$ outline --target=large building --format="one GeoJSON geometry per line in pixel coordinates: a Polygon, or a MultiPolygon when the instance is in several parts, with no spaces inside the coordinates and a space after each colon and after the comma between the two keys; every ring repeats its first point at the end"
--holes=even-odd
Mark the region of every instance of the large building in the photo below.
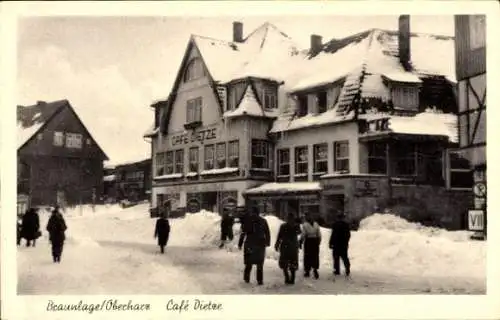
{"type": "Polygon", "coordinates": [[[217,211],[226,206],[236,206],[241,210],[249,206],[257,206],[263,211],[285,216],[291,206],[299,208],[299,213],[318,212],[327,222],[339,211],[345,211],[354,222],[377,210],[395,208],[403,214],[452,228],[463,228],[472,181],[468,162],[448,149],[458,147],[456,87],[453,37],[411,33],[409,16],[401,16],[398,31],[372,29],[341,39],[333,39],[324,43],[319,35],[311,35],[311,47],[301,51],[286,34],[267,22],[243,38],[243,24],[233,23],[233,42],[192,35],[189,41],[173,87],[168,99],[155,103],[155,124],[146,135],[152,139],[153,180],[152,189],[152,206],[156,207],[171,198],[175,210],[196,212],[200,208],[217,211]]]}
{"type": "Polygon", "coordinates": [[[117,200],[127,200],[133,202],[135,202],[149,199],[151,191],[151,159],[146,159],[141,161],[122,163],[104,169],[106,174],[103,178],[104,188],[104,195],[105,197],[117,200]]]}
{"type": "Polygon", "coordinates": [[[474,208],[481,210],[486,209],[486,88],[486,15],[456,15],[455,20],[456,58],[456,72],[458,84],[459,120],[459,129],[460,152],[469,160],[474,173],[474,208]]]}
{"type": "Polygon", "coordinates": [[[102,190],[103,162],[108,159],[104,153],[80,119],[67,99],[53,102],[46,102],[40,101],[34,106],[17,106],[18,147],[17,151],[18,179],[18,194],[27,197],[31,206],[51,206],[58,204],[63,206],[94,202],[100,197],[102,190]]]}

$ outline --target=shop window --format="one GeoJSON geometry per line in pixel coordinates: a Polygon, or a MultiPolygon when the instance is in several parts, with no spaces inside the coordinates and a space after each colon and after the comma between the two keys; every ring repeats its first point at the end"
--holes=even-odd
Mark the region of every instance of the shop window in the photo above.
{"type": "Polygon", "coordinates": [[[470,48],[474,50],[475,49],[481,48],[486,46],[486,15],[469,15],[469,27],[470,33],[469,31],[470,38],[469,40],[470,44],[470,48]]]}
{"type": "Polygon", "coordinates": [[[202,60],[199,58],[194,58],[188,63],[184,76],[184,82],[186,82],[204,77],[205,75],[205,69],[203,65],[202,60]]]}
{"type": "Polygon", "coordinates": [[[199,166],[199,148],[197,147],[193,147],[189,149],[189,172],[198,172],[199,166]]]}
{"type": "Polygon", "coordinates": [[[278,106],[277,99],[277,95],[276,88],[270,87],[265,87],[262,92],[262,102],[265,109],[276,109],[278,106]]]}
{"type": "Polygon", "coordinates": [[[184,163],[184,150],[180,149],[182,150],[176,150],[175,153],[175,172],[173,173],[183,173],[184,163]]]}
{"type": "Polygon", "coordinates": [[[202,120],[201,112],[202,106],[202,99],[203,98],[200,97],[193,99],[187,101],[187,105],[186,112],[187,112],[186,117],[186,122],[188,123],[201,122],[202,120]]]}
{"type": "Polygon", "coordinates": [[[295,150],[295,175],[307,175],[308,173],[308,148],[307,146],[304,146],[300,147],[296,147],[295,150]]]}
{"type": "Polygon", "coordinates": [[[174,173],[174,155],[173,151],[169,151],[167,152],[166,153],[166,158],[165,163],[166,161],[165,170],[165,174],[169,175],[174,173]]]}
{"type": "Polygon", "coordinates": [[[206,145],[204,151],[204,170],[210,170],[214,169],[214,146],[213,144],[211,145],[206,145]]]}
{"type": "Polygon", "coordinates": [[[256,169],[269,169],[269,163],[270,147],[268,141],[264,140],[252,140],[252,164],[251,168],[256,169]]]}
{"type": "Polygon", "coordinates": [[[66,147],[68,148],[81,149],[82,147],[83,134],[73,133],[67,133],[66,136],[66,147]]]}
{"type": "Polygon", "coordinates": [[[278,152],[278,176],[289,176],[290,174],[290,150],[288,149],[279,149],[278,152]]]}
{"type": "Polygon", "coordinates": [[[54,146],[63,146],[64,144],[64,133],[62,132],[56,132],[58,131],[54,132],[54,138],[53,142],[54,146]]]}
{"type": "Polygon", "coordinates": [[[228,145],[228,153],[229,167],[239,167],[239,143],[236,139],[235,141],[230,141],[228,145]]]}
{"type": "Polygon", "coordinates": [[[392,90],[392,100],[393,104],[396,109],[414,110],[418,110],[419,102],[419,91],[418,87],[402,86],[395,86],[392,90]]]}
{"type": "Polygon", "coordinates": [[[302,117],[307,115],[308,111],[308,102],[307,95],[298,95],[297,98],[297,108],[296,117],[302,117]]]}
{"type": "Polygon", "coordinates": [[[218,143],[216,146],[216,168],[222,168],[226,167],[226,144],[224,143],[218,143]]]}
{"type": "Polygon", "coordinates": [[[437,149],[433,150],[425,146],[418,146],[417,153],[417,173],[420,180],[433,185],[438,185],[443,186],[444,184],[443,166],[442,155],[443,153],[441,149],[437,149]]]}
{"type": "Polygon", "coordinates": [[[334,142],[334,171],[337,172],[345,173],[349,173],[350,170],[349,165],[349,142],[347,141],[337,141],[339,142],[334,142]]]}
{"type": "Polygon", "coordinates": [[[156,171],[156,176],[160,176],[165,174],[166,170],[166,161],[165,153],[158,153],[156,154],[155,165],[156,168],[155,173],[156,171]]]}
{"type": "Polygon", "coordinates": [[[314,159],[314,171],[313,169],[314,174],[324,174],[328,172],[328,145],[325,143],[321,144],[314,145],[314,151],[313,155],[314,159]]]}
{"type": "Polygon", "coordinates": [[[398,143],[391,146],[391,154],[393,157],[393,161],[394,167],[393,174],[396,176],[416,176],[416,145],[412,143],[398,143]]]}
{"type": "Polygon", "coordinates": [[[319,92],[318,92],[316,97],[317,99],[317,108],[318,113],[323,113],[327,111],[327,91],[321,91],[319,92]]]}
{"type": "Polygon", "coordinates": [[[448,160],[449,176],[448,187],[451,189],[468,189],[472,188],[473,184],[473,172],[470,165],[469,161],[462,156],[459,152],[453,151],[448,151],[448,160]]]}
{"type": "Polygon", "coordinates": [[[387,174],[387,164],[386,143],[381,143],[373,142],[368,144],[368,173],[373,174],[387,174]]]}

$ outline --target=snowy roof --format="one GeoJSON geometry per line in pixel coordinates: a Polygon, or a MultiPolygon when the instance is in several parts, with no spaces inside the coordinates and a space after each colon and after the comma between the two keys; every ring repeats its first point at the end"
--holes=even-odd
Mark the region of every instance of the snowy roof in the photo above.
{"type": "Polygon", "coordinates": [[[283,193],[305,191],[316,191],[321,189],[319,182],[295,182],[293,183],[267,183],[255,188],[249,189],[243,192],[246,194],[253,194],[274,193],[283,193]]]}
{"type": "Polygon", "coordinates": [[[144,138],[155,136],[159,131],[159,127],[155,127],[154,125],[155,124],[151,125],[143,135],[144,138]]]}
{"type": "Polygon", "coordinates": [[[17,106],[17,140],[18,148],[22,147],[27,141],[37,133],[40,129],[60,108],[69,103],[67,100],[61,100],[48,103],[40,101],[35,105],[31,106],[17,106]]]}
{"type": "Polygon", "coordinates": [[[434,135],[445,136],[449,138],[450,142],[458,143],[458,117],[453,114],[447,114],[435,111],[436,110],[427,109],[426,111],[413,116],[401,116],[378,114],[368,114],[359,116],[361,119],[372,120],[379,118],[389,118],[389,128],[391,132],[403,134],[434,135]]]}
{"type": "Polygon", "coordinates": [[[247,115],[259,117],[275,117],[278,115],[276,110],[269,111],[262,108],[257,101],[253,90],[250,85],[248,85],[245,92],[243,97],[238,107],[233,110],[227,111],[223,114],[223,118],[229,118],[238,116],[247,115]]]}

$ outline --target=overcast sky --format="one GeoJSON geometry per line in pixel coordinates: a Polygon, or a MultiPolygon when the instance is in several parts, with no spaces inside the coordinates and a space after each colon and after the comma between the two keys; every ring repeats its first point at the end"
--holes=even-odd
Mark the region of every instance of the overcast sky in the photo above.
{"type": "MultiPolygon", "coordinates": [[[[49,101],[63,99],[69,100],[98,142],[113,162],[143,159],[150,155],[150,146],[143,140],[142,135],[152,122],[152,112],[148,106],[155,100],[167,97],[190,35],[196,34],[228,40],[232,39],[232,21],[242,21],[245,36],[263,23],[269,21],[295,40],[299,46],[308,47],[310,35],[314,33],[323,36],[324,41],[353,34],[370,28],[397,29],[398,16],[344,16],[302,17],[298,16],[268,17],[234,17],[222,18],[162,17],[37,17],[21,19],[18,28],[18,105],[32,105],[38,100],[49,101]]],[[[449,35],[454,35],[453,15],[443,16],[411,16],[411,31],[449,35]]]]}

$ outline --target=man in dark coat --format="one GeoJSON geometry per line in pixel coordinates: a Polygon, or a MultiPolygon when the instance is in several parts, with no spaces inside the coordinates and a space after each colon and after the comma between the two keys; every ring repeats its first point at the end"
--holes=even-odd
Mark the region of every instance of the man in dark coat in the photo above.
{"type": "Polygon", "coordinates": [[[167,218],[165,213],[164,213],[157,219],[156,223],[154,237],[159,239],[158,240],[158,244],[160,248],[160,251],[163,255],[164,251],[164,250],[169,238],[170,228],[169,222],[167,218]]]}
{"type": "Polygon", "coordinates": [[[299,242],[298,237],[301,233],[300,226],[297,222],[295,216],[292,214],[288,214],[287,221],[280,226],[275,246],[275,250],[280,252],[279,261],[279,266],[283,271],[285,280],[285,284],[295,284],[295,273],[298,268],[299,242]]]}
{"type": "Polygon", "coordinates": [[[221,242],[219,248],[223,248],[226,241],[227,240],[232,241],[234,236],[233,232],[234,218],[232,212],[228,211],[225,211],[221,219],[221,242]]]}
{"type": "Polygon", "coordinates": [[[244,246],[244,262],[245,266],[244,273],[244,281],[249,284],[250,280],[250,276],[253,264],[257,266],[257,281],[259,285],[263,285],[263,266],[264,264],[266,247],[270,247],[270,230],[267,222],[263,217],[259,216],[258,209],[254,207],[252,207],[249,213],[243,218],[238,246],[240,250],[244,246]]]}
{"type": "Polygon", "coordinates": [[[33,243],[34,248],[36,244],[36,239],[40,236],[40,232],[39,228],[40,228],[39,216],[35,208],[30,208],[23,217],[22,222],[22,229],[21,233],[22,237],[27,240],[26,246],[28,247],[33,243]]]}
{"type": "Polygon", "coordinates": [[[343,213],[339,213],[336,220],[332,226],[332,231],[329,243],[330,250],[331,248],[334,262],[334,274],[339,276],[340,272],[340,258],[342,259],[345,269],[346,278],[350,276],[350,262],[348,256],[348,247],[351,234],[349,224],[345,220],[345,216],[343,213]]]}
{"type": "Polygon", "coordinates": [[[48,231],[49,235],[49,239],[52,245],[52,254],[54,263],[60,263],[61,255],[62,255],[63,247],[65,239],[65,232],[67,228],[65,221],[62,215],[59,211],[59,207],[56,205],[47,224],[46,230],[48,231]]]}

